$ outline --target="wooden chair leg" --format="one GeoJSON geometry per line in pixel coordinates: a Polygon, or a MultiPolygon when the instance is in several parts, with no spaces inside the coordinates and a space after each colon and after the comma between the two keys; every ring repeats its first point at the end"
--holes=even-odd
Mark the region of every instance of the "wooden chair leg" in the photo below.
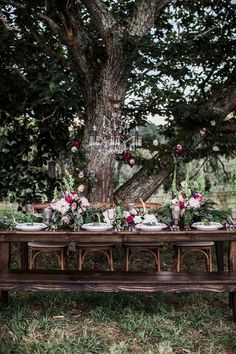
{"type": "Polygon", "coordinates": [[[110,266],[110,271],[114,271],[114,267],[113,256],[113,250],[111,249],[107,249],[107,253],[108,251],[110,262],[109,260],[110,266]]]}
{"type": "Polygon", "coordinates": [[[63,270],[65,269],[64,260],[64,249],[63,249],[59,251],[60,262],[59,265],[60,269],[63,270]]]}
{"type": "Polygon", "coordinates": [[[153,252],[154,252],[156,256],[155,259],[156,265],[156,269],[159,273],[161,269],[159,268],[161,268],[160,265],[160,249],[158,248],[156,249],[154,249],[153,252]]]}
{"type": "Polygon", "coordinates": [[[127,273],[129,271],[129,267],[130,251],[128,247],[126,248],[125,249],[124,265],[124,269],[127,273]]]}
{"type": "Polygon", "coordinates": [[[78,270],[81,271],[82,269],[82,251],[79,247],[78,252],[78,270]]]}
{"type": "Polygon", "coordinates": [[[202,250],[202,252],[205,257],[206,266],[206,270],[209,272],[212,272],[213,269],[212,264],[212,253],[211,248],[207,248],[209,249],[202,250]]]}
{"type": "Polygon", "coordinates": [[[32,270],[33,268],[33,254],[32,249],[29,248],[29,254],[28,252],[29,256],[29,269],[32,270]]]}
{"type": "Polygon", "coordinates": [[[209,272],[212,272],[213,271],[213,267],[212,254],[212,250],[211,247],[208,251],[209,263],[209,272]]]}
{"type": "Polygon", "coordinates": [[[181,265],[182,261],[182,253],[181,248],[177,247],[176,252],[176,272],[180,272],[181,265]]]}

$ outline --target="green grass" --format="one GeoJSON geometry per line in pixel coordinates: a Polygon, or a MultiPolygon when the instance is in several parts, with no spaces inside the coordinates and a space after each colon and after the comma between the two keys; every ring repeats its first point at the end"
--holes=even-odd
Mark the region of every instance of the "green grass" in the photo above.
{"type": "Polygon", "coordinates": [[[83,294],[69,293],[33,293],[20,292],[11,294],[9,306],[1,309],[0,316],[0,346],[2,354],[14,353],[18,354],[59,353],[115,353],[119,354],[132,353],[161,353],[165,354],[170,353],[236,353],[236,346],[235,329],[228,306],[226,294],[206,294],[202,293],[194,294],[130,294],[116,293],[112,294],[90,293],[83,294]]]}

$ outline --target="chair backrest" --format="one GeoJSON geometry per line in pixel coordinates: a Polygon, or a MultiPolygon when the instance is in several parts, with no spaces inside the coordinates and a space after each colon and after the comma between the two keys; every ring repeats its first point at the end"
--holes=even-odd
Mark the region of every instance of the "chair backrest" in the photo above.
{"type": "MultiPolygon", "coordinates": [[[[145,207],[148,208],[158,208],[162,205],[158,202],[145,202],[145,207]]],[[[135,207],[139,208],[143,208],[143,204],[141,203],[135,203],[135,207]]]]}
{"type": "Polygon", "coordinates": [[[92,208],[102,208],[107,209],[116,207],[115,206],[115,204],[111,202],[91,202],[90,205],[92,208]]]}
{"type": "Polygon", "coordinates": [[[48,207],[49,207],[49,203],[45,203],[41,204],[32,204],[32,208],[33,214],[37,213],[37,211],[40,211],[48,207]]]}

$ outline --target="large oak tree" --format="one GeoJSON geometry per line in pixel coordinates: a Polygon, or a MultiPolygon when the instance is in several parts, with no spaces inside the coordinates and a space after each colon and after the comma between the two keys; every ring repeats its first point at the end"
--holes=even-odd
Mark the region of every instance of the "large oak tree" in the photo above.
{"type": "MultiPolygon", "coordinates": [[[[147,199],[172,171],[171,157],[176,145],[180,143],[184,145],[186,161],[209,153],[209,146],[224,141],[220,153],[227,153],[236,147],[232,137],[236,129],[235,117],[225,120],[229,113],[234,112],[236,107],[235,28],[234,22],[236,11],[233,1],[227,0],[214,1],[206,0],[198,2],[162,0],[143,0],[107,1],[103,0],[24,1],[0,0],[1,8],[1,65],[3,74],[1,106],[1,124],[19,125],[19,116],[24,118],[23,126],[31,127],[31,137],[37,135],[39,155],[46,151],[58,155],[68,137],[67,128],[76,113],[85,121],[83,132],[83,143],[86,148],[93,124],[97,124],[98,134],[102,129],[103,117],[111,117],[119,102],[118,109],[136,124],[144,124],[148,114],[164,114],[170,119],[165,131],[166,143],[159,146],[147,172],[146,165],[139,170],[135,175],[115,192],[115,198],[123,200],[147,199]],[[37,133],[32,125],[32,118],[37,124],[37,133]],[[199,132],[203,127],[207,130],[203,137],[199,132]],[[227,133],[227,141],[221,137],[227,133]]],[[[113,194],[113,184],[115,164],[115,156],[102,145],[95,149],[87,148],[88,170],[95,172],[97,181],[93,196],[94,201],[105,201],[113,194]]],[[[22,135],[18,130],[18,136],[12,136],[12,143],[16,137],[18,149],[21,155],[27,144],[21,143],[22,135]]],[[[19,173],[20,154],[11,171],[6,171],[7,176],[19,173]]],[[[3,149],[2,162],[13,159],[11,150],[3,149]]],[[[28,139],[28,148],[33,142],[28,139]]]]}

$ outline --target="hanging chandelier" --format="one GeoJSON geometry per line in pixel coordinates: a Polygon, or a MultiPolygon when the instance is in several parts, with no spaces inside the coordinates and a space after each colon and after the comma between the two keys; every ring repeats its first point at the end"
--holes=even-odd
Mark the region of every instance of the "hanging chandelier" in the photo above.
{"type": "Polygon", "coordinates": [[[89,146],[92,148],[97,148],[102,144],[108,152],[112,153],[121,154],[122,152],[127,150],[132,151],[137,148],[142,146],[142,138],[140,135],[138,126],[130,130],[130,122],[127,120],[121,117],[121,112],[114,110],[109,118],[103,115],[102,128],[97,129],[97,125],[93,125],[89,140],[89,146]]]}

